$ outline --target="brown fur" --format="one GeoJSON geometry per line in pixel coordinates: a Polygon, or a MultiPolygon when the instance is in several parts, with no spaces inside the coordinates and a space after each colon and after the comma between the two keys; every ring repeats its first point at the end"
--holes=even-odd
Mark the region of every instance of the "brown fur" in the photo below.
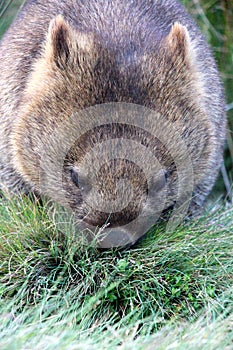
{"type": "MultiPolygon", "coordinates": [[[[59,124],[67,119],[74,113],[88,107],[111,102],[122,102],[138,104],[154,110],[177,127],[185,142],[193,163],[194,181],[193,197],[190,207],[190,213],[202,206],[216,179],[222,159],[223,146],[225,135],[225,120],[223,92],[214,60],[201,33],[181,5],[175,0],[166,1],[132,0],[128,1],[116,0],[74,1],[39,0],[27,2],[22,12],[2,41],[0,48],[0,113],[1,117],[0,144],[0,171],[3,187],[36,191],[42,194],[38,170],[41,158],[39,143],[45,142],[59,124]]],[[[82,138],[72,149],[64,167],[64,189],[54,198],[62,204],[67,203],[76,211],[79,218],[86,216],[92,224],[101,226],[109,218],[101,212],[91,211],[82,200],[81,189],[74,185],[70,176],[70,170],[78,172],[80,159],[96,143],[115,136],[131,138],[155,151],[168,176],[166,209],[174,204],[177,193],[177,173],[169,152],[155,139],[145,131],[123,126],[106,126],[100,134],[91,133],[82,138]]],[[[116,184],[119,179],[124,176],[132,183],[135,190],[134,197],[128,207],[112,216],[111,226],[128,223],[139,214],[145,204],[148,187],[146,180],[140,170],[134,165],[121,161],[108,164],[102,168],[102,183],[93,184],[86,174],[77,174],[84,179],[84,190],[88,193],[88,186],[95,186],[106,200],[112,201],[117,195],[116,184]]],[[[160,190],[160,180],[155,177],[152,187],[160,190]]],[[[56,192],[56,173],[51,181],[52,190],[56,192]]],[[[127,192],[121,200],[127,202],[127,192]]]]}

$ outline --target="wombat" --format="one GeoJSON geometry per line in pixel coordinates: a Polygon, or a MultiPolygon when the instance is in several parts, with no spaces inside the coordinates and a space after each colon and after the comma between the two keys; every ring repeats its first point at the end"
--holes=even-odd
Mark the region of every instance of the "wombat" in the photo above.
{"type": "MultiPolygon", "coordinates": [[[[156,205],[164,195],[162,213],[173,207],[179,202],[189,200],[184,195],[180,195],[179,183],[185,175],[180,173],[172,152],[177,149],[177,137],[171,136],[174,128],[184,143],[186,155],[191,161],[187,167],[193,178],[191,197],[188,205],[189,213],[194,213],[202,207],[215,182],[222,160],[226,123],[223,90],[214,59],[202,34],[183,6],[177,0],[64,0],[28,0],[1,42],[0,47],[0,164],[1,188],[11,191],[33,192],[50,197],[61,204],[70,207],[75,213],[78,219],[93,227],[100,227],[106,224],[115,229],[114,234],[122,226],[121,235],[128,234],[133,236],[131,242],[139,238],[126,227],[144,211],[144,219],[148,213],[157,217],[156,205]],[[127,111],[127,104],[146,108],[160,116],[150,133],[147,126],[154,123],[153,114],[149,112],[145,127],[121,122],[117,119],[96,126],[81,135],[77,140],[70,142],[74,122],[68,131],[64,130],[56,141],[59,146],[57,152],[46,154],[49,179],[47,186],[41,185],[41,170],[45,172],[42,154],[42,148],[61,125],[69,121],[70,117],[76,115],[75,124],[85,126],[89,113],[82,115],[79,111],[87,110],[93,106],[106,106],[112,103],[127,111]],[[131,140],[136,149],[138,143],[155,155],[160,165],[150,164],[140,152],[138,164],[128,159],[124,148],[121,144],[122,154],[110,160],[105,154],[110,150],[114,154],[113,144],[101,151],[101,167],[83,169],[80,163],[92,148],[107,141],[116,140],[131,140]],[[63,160],[61,186],[54,165],[59,154],[59,147],[64,141],[73,143],[63,160]],[[104,209],[97,203],[102,200],[108,203],[116,202],[117,196],[122,206],[116,210],[110,205],[104,209]],[[144,164],[152,173],[152,181],[148,180],[143,168],[144,164]],[[130,186],[118,185],[122,179],[130,186]],[[169,140],[166,146],[160,138],[169,140]],[[133,195],[126,189],[133,187],[133,195]],[[98,171],[98,177],[91,176],[98,171]],[[158,193],[163,194],[159,200],[158,193]]],[[[139,221],[133,230],[140,226],[139,221]]]]}

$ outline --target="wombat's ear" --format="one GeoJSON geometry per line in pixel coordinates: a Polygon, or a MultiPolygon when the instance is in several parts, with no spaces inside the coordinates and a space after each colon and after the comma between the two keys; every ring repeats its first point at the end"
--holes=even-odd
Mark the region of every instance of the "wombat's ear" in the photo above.
{"type": "Polygon", "coordinates": [[[59,15],[51,21],[50,24],[48,33],[45,47],[45,51],[46,59],[51,62],[55,62],[59,67],[66,63],[70,60],[75,49],[76,43],[76,36],[74,31],[70,25],[65,20],[61,15],[59,15]]]}
{"type": "Polygon", "coordinates": [[[170,53],[176,57],[179,57],[183,59],[189,59],[192,49],[191,40],[187,28],[178,22],[175,22],[172,27],[170,31],[170,32],[166,38],[166,46],[170,53]]]}
{"type": "Polygon", "coordinates": [[[198,56],[197,49],[195,43],[190,36],[187,28],[178,22],[175,22],[172,27],[169,33],[165,39],[165,50],[167,56],[174,66],[178,66],[177,67],[178,74],[188,75],[192,81],[194,88],[194,90],[197,95],[199,99],[199,103],[203,103],[203,98],[206,93],[205,82],[206,80],[203,76],[203,72],[200,66],[201,61],[198,56]]]}

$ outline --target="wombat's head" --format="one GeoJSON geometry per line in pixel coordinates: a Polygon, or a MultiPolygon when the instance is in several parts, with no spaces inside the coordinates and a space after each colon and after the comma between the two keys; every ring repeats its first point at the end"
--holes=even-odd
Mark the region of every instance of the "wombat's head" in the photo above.
{"type": "Polygon", "coordinates": [[[146,231],[144,226],[151,225],[162,212],[182,198],[182,193],[178,183],[189,176],[190,184],[193,173],[195,184],[201,179],[203,165],[200,159],[205,158],[203,149],[207,152],[206,128],[208,127],[202,106],[203,90],[196,62],[195,49],[192,45],[188,32],[181,24],[177,23],[164,34],[153,38],[148,36],[149,42],[135,36],[132,43],[122,34],[122,38],[115,38],[110,34],[106,37],[99,32],[93,33],[82,33],[71,26],[60,16],[51,22],[41,57],[35,62],[28,80],[12,140],[12,144],[16,168],[26,181],[37,191],[72,209],[83,223],[83,227],[100,227],[106,224],[116,236],[118,232],[120,237],[127,235],[125,243],[133,242],[146,231]]]}

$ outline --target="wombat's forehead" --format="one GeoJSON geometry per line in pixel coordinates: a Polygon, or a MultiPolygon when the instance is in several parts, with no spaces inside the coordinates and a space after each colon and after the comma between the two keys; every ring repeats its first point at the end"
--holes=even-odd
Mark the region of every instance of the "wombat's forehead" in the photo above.
{"type": "Polygon", "coordinates": [[[166,147],[157,136],[144,129],[137,125],[130,125],[122,122],[120,123],[113,122],[111,123],[106,123],[87,131],[79,136],[71,146],[67,154],[66,159],[67,163],[71,163],[78,158],[81,159],[90,152],[92,148],[101,145],[102,155],[103,156],[112,150],[116,154],[116,158],[120,158],[117,153],[121,155],[135,151],[139,154],[139,148],[147,148],[155,153],[161,162],[165,160],[165,153],[168,160],[169,156],[169,153],[166,147]],[[127,149],[126,140],[129,144],[127,149]]]}

